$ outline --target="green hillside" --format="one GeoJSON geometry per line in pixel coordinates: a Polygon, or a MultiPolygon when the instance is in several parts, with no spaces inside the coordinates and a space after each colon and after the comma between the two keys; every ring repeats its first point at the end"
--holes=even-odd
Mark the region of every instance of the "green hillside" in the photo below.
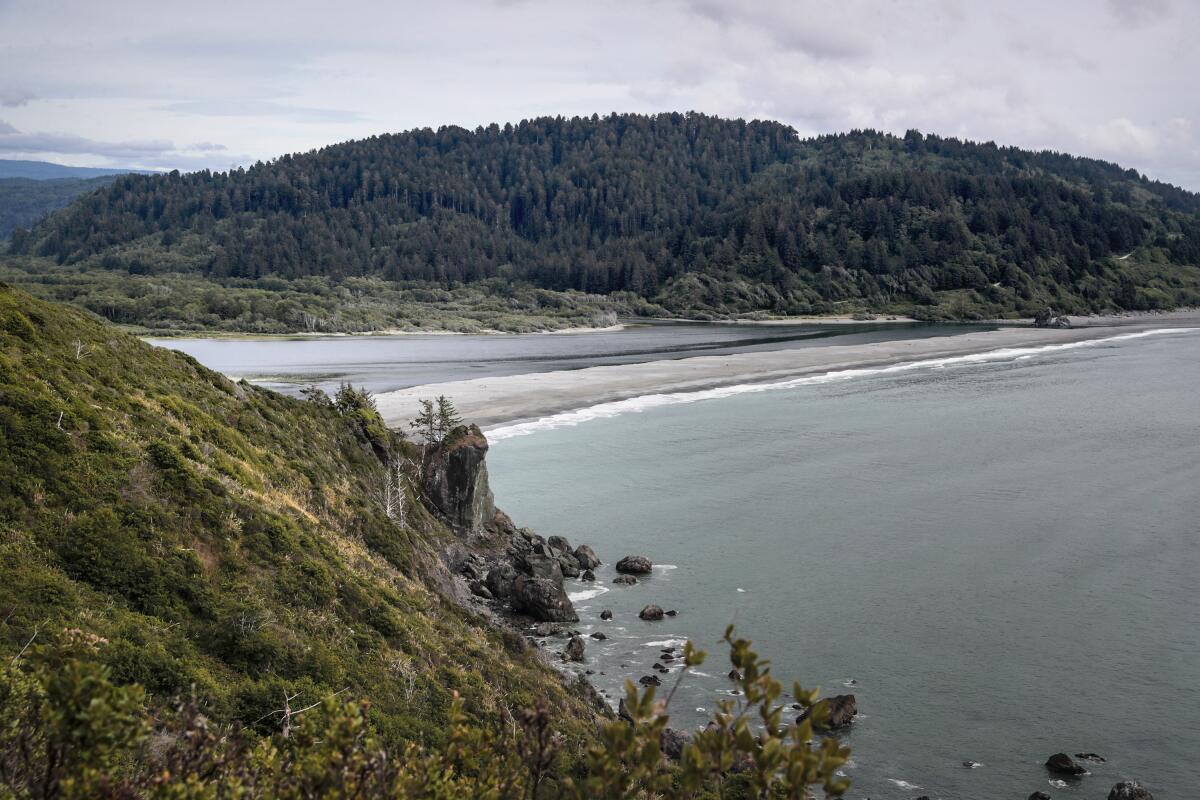
{"type": "Polygon", "coordinates": [[[386,429],[371,408],[304,402],[231,381],[172,351],[154,348],[82,314],[2,286],[0,293],[0,616],[0,656],[6,663],[37,632],[26,656],[54,659],[85,641],[104,641],[92,654],[119,683],[139,683],[158,704],[194,690],[208,715],[268,729],[285,692],[305,706],[338,692],[371,702],[371,723],[390,741],[441,742],[453,692],[460,693],[474,717],[498,724],[507,709],[549,697],[564,713],[572,736],[580,733],[568,720],[591,719],[591,713],[517,637],[486,623],[443,596],[444,573],[436,554],[452,535],[410,497],[404,525],[387,515],[382,498],[387,459],[402,459],[414,447],[386,429]]]}
{"type": "Polygon", "coordinates": [[[112,183],[113,177],[38,179],[15,177],[0,177],[0,242],[7,240],[15,229],[30,226],[51,212],[64,207],[81,195],[112,183]]]}
{"type": "MultiPolygon", "coordinates": [[[[613,297],[623,308],[700,317],[750,313],[801,314],[851,310],[908,310],[928,318],[1029,314],[1049,304],[1067,312],[1160,308],[1200,302],[1200,196],[1101,161],[912,133],[899,137],[866,130],[802,140],[786,125],[685,114],[533,119],[516,125],[418,130],[339,144],[234,171],[124,177],[13,239],[14,253],[45,260],[24,262],[34,284],[50,273],[58,295],[86,305],[96,292],[120,293],[120,286],[96,287],[95,272],[132,277],[137,297],[150,293],[143,278],[163,274],[195,276],[231,295],[228,314],[210,308],[219,321],[245,313],[234,296],[246,280],[321,281],[334,292],[345,281],[369,279],[446,288],[485,281],[613,297]]],[[[283,326],[302,331],[305,310],[274,306],[267,314],[283,326]]],[[[125,322],[145,322],[145,312],[136,308],[125,322]]]]}

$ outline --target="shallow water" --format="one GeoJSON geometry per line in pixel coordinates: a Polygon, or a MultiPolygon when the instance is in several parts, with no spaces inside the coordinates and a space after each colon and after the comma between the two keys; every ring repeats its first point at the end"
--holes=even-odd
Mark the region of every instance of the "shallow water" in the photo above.
{"type": "Polygon", "coordinates": [[[522,524],[592,545],[607,563],[599,572],[602,594],[577,600],[583,631],[604,630],[611,638],[601,644],[588,638],[588,663],[599,686],[615,698],[625,677],[647,674],[662,643],[694,638],[710,651],[710,662],[686,680],[671,709],[679,726],[698,724],[729,685],[717,638],[730,621],[773,660],[778,677],[857,695],[862,715],[845,739],[854,749],[852,798],[1024,797],[1038,789],[1060,796],[1101,797],[1120,778],[1140,779],[1160,797],[1196,796],[1194,757],[1200,748],[1200,598],[1200,333],[1183,331],[1068,349],[1016,353],[996,361],[960,361],[654,407],[497,441],[488,455],[493,487],[503,508],[522,524]],[[1058,750],[1099,752],[1110,760],[1078,783],[1052,788],[1041,762],[1058,750]],[[643,553],[662,566],[636,587],[611,586],[611,563],[625,553],[643,553]],[[636,611],[649,602],[680,610],[678,618],[642,623],[636,611]],[[616,612],[613,622],[598,621],[603,607],[616,612]]]}
{"type": "Polygon", "coordinates": [[[986,330],[988,326],[908,323],[805,325],[732,325],[661,323],[634,325],[618,331],[579,334],[481,335],[422,335],[335,337],[147,339],[151,343],[185,352],[211,368],[237,378],[244,378],[293,395],[311,383],[330,391],[344,381],[380,392],[439,382],[686,357],[950,335],[967,330],[986,330]]]}

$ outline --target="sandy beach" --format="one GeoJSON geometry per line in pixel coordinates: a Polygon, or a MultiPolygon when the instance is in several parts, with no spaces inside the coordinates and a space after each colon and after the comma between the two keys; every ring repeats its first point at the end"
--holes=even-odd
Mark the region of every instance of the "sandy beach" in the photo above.
{"type": "Polygon", "coordinates": [[[1065,344],[1162,328],[1200,327],[1200,312],[1191,311],[1128,317],[1088,318],[1085,326],[1068,329],[1005,328],[941,337],[848,345],[840,345],[653,361],[643,363],[473,379],[423,385],[377,395],[376,401],[388,425],[405,426],[416,413],[419,399],[445,394],[455,402],[462,416],[486,429],[503,424],[531,420],[566,411],[653,394],[697,391],[725,386],[771,382],[841,370],[886,366],[915,361],[959,356],[1007,348],[1065,344]]]}

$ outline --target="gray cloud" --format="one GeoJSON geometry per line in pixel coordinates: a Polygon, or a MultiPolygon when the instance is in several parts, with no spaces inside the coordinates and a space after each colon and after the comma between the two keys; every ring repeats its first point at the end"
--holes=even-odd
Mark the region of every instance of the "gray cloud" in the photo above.
{"type": "Polygon", "coordinates": [[[1138,27],[1156,23],[1168,16],[1170,9],[1169,0],[1107,0],[1108,9],[1118,21],[1127,26],[1138,27]]]}
{"type": "Polygon", "coordinates": [[[20,132],[12,125],[0,119],[0,135],[11,134],[16,134],[20,132]]]}
{"type": "Polygon", "coordinates": [[[107,142],[71,134],[41,133],[22,133],[10,124],[0,123],[0,152],[17,153],[37,153],[70,155],[89,154],[114,159],[131,158],[136,159],[149,156],[160,156],[176,149],[170,141],[158,140],[107,142]]]}
{"type": "Polygon", "coordinates": [[[34,94],[28,91],[14,88],[8,88],[0,87],[0,106],[13,108],[26,105],[35,98],[34,94]]]}
{"type": "Polygon", "coordinates": [[[132,167],[220,168],[383,132],[415,127],[514,121],[535,115],[698,110],[722,115],[779,119],[807,135],[864,126],[899,132],[911,127],[942,134],[1101,157],[1200,190],[1200,100],[1191,83],[1200,66],[1193,33],[1200,29],[1200,3],[1160,0],[977,3],[972,0],[740,0],[613,0],[603,4],[574,0],[446,0],[438,4],[339,0],[337,15],[321,0],[210,0],[203,15],[161,0],[0,2],[0,74],[24,91],[4,119],[19,129],[63,134],[20,134],[26,142],[81,161],[125,160],[132,167]]]}

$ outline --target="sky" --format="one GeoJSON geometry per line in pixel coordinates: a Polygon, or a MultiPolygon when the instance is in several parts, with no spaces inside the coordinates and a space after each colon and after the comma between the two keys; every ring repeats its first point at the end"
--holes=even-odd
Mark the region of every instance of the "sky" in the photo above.
{"type": "Polygon", "coordinates": [[[348,0],[0,0],[0,158],[25,158],[88,166],[124,166],[148,169],[225,169],[350,139],[414,128],[513,122],[536,116],[696,110],[721,116],[781,120],[804,136],[869,127],[903,134],[906,129],[1103,158],[1200,192],[1200,46],[1200,0],[641,0],[492,0],[427,2],[348,0]]]}

